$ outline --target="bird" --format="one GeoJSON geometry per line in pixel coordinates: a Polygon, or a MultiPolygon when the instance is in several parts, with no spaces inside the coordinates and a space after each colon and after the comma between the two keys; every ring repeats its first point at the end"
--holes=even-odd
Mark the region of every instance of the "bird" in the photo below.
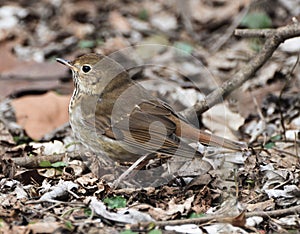
{"type": "Polygon", "coordinates": [[[143,155],[148,154],[153,155],[158,154],[187,159],[197,157],[201,159],[204,156],[194,148],[190,146],[189,142],[199,142],[206,145],[222,147],[238,151],[245,149],[246,144],[242,142],[238,142],[214,135],[197,128],[183,116],[175,111],[169,104],[154,96],[146,89],[137,82],[131,79],[127,71],[118,63],[114,60],[104,55],[95,53],[89,53],[78,57],[72,61],[60,58],[55,59],[60,63],[71,69],[74,85],[74,89],[69,106],[69,121],[76,138],[82,143],[93,151],[113,160],[133,162],[140,158],[143,155]]]}

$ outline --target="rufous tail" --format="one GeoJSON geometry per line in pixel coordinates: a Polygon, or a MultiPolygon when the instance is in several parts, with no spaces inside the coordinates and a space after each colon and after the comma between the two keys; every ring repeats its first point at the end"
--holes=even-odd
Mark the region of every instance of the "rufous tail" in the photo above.
{"type": "Polygon", "coordinates": [[[217,146],[240,151],[248,148],[246,143],[233,141],[219,136],[214,135],[198,129],[181,120],[180,121],[180,130],[178,127],[176,130],[176,135],[181,136],[179,137],[187,138],[193,140],[198,140],[200,143],[212,146],[217,146]]]}

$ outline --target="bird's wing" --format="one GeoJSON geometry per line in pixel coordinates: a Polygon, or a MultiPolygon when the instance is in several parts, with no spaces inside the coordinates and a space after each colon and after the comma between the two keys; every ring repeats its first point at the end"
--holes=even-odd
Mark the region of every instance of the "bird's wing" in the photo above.
{"type": "Polygon", "coordinates": [[[99,125],[103,131],[103,135],[113,139],[125,142],[128,146],[145,151],[150,153],[155,152],[160,152],[169,155],[177,154],[183,157],[187,157],[192,158],[197,154],[194,149],[177,137],[175,133],[176,129],[176,124],[170,117],[174,115],[173,110],[168,105],[158,100],[146,100],[144,101],[140,101],[133,109],[130,114],[125,114],[116,121],[112,121],[99,115],[97,115],[96,123],[99,123],[99,125]],[[102,128],[105,124],[107,128],[102,128]]]}

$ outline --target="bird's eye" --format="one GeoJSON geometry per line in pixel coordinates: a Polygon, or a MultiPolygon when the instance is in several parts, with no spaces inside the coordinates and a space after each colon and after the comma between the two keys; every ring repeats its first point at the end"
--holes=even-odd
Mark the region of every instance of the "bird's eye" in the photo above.
{"type": "Polygon", "coordinates": [[[91,69],[91,66],[89,65],[83,65],[82,68],[81,68],[84,73],[88,73],[91,69]]]}

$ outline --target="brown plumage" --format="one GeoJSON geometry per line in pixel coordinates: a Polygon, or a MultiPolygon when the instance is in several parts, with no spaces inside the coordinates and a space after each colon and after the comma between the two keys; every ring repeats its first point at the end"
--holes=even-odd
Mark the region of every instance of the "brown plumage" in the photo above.
{"type": "Polygon", "coordinates": [[[105,154],[111,158],[124,161],[134,161],[143,154],[159,152],[164,154],[190,158],[197,156],[201,157],[201,154],[187,144],[184,139],[196,141],[209,145],[220,146],[234,150],[240,150],[246,145],[236,142],[201,131],[193,126],[183,117],[178,114],[167,104],[161,100],[153,96],[145,89],[140,85],[132,80],[122,66],[110,59],[101,55],[91,53],[84,55],[71,62],[61,59],[56,60],[72,69],[75,88],[69,107],[70,123],[72,128],[76,136],[86,145],[94,150],[105,154]]]}

